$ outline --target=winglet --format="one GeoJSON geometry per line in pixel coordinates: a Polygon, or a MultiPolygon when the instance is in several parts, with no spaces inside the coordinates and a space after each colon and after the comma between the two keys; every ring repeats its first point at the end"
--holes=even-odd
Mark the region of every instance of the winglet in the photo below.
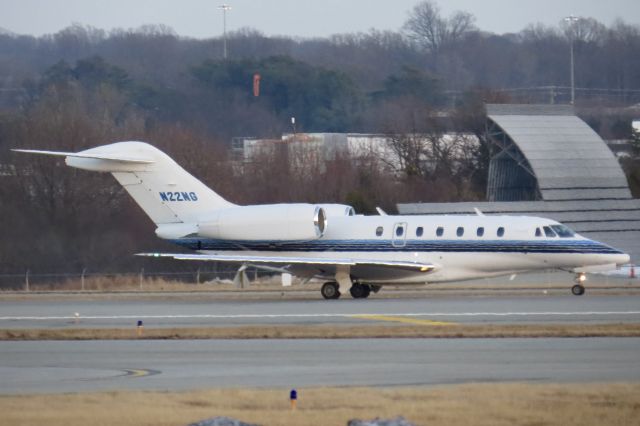
{"type": "Polygon", "coordinates": [[[479,209],[476,207],[474,207],[474,209],[475,213],[479,216],[485,216],[483,212],[479,209]]]}

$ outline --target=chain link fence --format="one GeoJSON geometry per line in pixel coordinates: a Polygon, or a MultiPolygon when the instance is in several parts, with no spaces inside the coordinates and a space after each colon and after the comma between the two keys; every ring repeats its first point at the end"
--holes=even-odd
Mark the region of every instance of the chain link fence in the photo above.
{"type": "MultiPolygon", "coordinates": [[[[23,273],[0,274],[0,291],[52,291],[137,290],[170,289],[176,287],[183,287],[187,290],[189,286],[195,287],[202,284],[232,284],[238,270],[230,269],[217,270],[199,268],[188,271],[145,271],[113,273],[95,272],[85,269],[79,272],[53,273],[32,273],[29,269],[23,273]]],[[[245,277],[252,281],[274,278],[274,273],[249,267],[244,270],[245,277]]]]}

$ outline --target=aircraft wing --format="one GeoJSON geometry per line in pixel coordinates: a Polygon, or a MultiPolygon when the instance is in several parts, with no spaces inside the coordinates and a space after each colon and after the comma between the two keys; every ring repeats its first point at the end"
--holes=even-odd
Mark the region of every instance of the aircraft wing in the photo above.
{"type": "Polygon", "coordinates": [[[310,257],[257,256],[246,255],[191,254],[170,253],[139,253],[138,256],[151,257],[167,257],[180,260],[214,261],[236,263],[263,264],[278,265],[323,266],[337,266],[341,265],[350,266],[367,266],[384,267],[401,270],[428,273],[436,269],[435,265],[429,263],[372,259],[332,258],[310,257]]]}

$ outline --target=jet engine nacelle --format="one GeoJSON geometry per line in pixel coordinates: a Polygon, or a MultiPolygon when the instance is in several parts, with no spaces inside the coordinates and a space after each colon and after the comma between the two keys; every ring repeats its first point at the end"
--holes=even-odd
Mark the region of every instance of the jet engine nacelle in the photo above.
{"type": "Polygon", "coordinates": [[[235,207],[214,212],[211,216],[198,224],[198,235],[207,238],[241,240],[313,240],[321,237],[325,231],[327,224],[326,213],[322,207],[309,204],[277,204],[273,205],[263,205],[235,207]]]}
{"type": "Polygon", "coordinates": [[[334,217],[353,216],[356,214],[354,209],[352,206],[340,204],[320,204],[319,206],[324,209],[327,217],[334,217]]]}

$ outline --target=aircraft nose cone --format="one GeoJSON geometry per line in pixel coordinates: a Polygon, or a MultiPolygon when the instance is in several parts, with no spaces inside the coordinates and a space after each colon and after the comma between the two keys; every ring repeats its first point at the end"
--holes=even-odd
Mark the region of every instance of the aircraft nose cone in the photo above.
{"type": "Polygon", "coordinates": [[[618,266],[619,265],[630,263],[630,255],[625,253],[620,253],[622,254],[617,255],[617,258],[615,262],[618,266]]]}

